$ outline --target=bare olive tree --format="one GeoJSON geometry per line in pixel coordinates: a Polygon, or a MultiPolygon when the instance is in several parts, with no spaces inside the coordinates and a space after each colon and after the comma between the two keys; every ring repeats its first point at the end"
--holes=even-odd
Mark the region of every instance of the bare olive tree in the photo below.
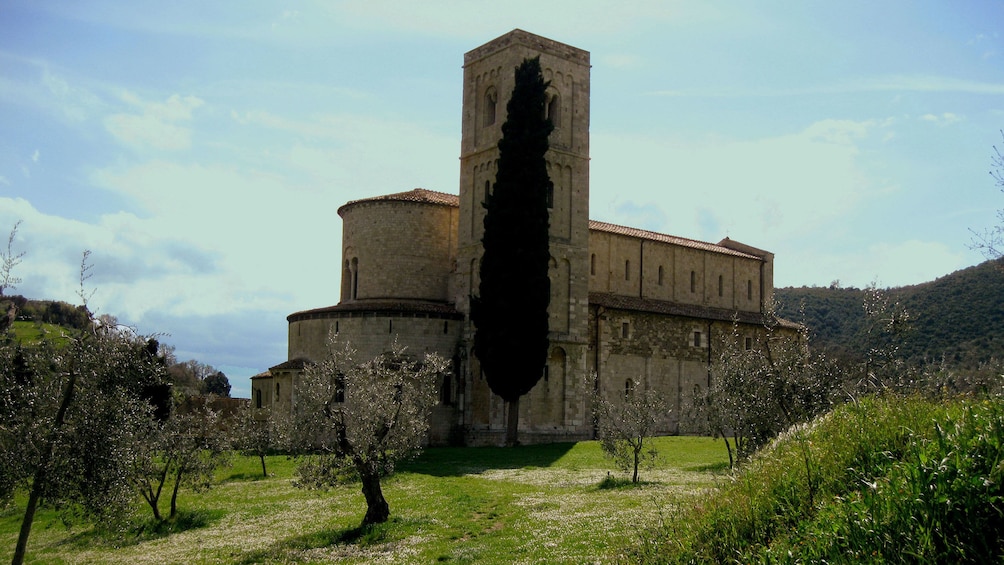
{"type": "MultiPolygon", "coordinates": [[[[982,252],[988,259],[995,260],[1004,256],[1004,208],[997,210],[998,221],[997,225],[980,231],[971,230],[973,235],[971,247],[982,252]]],[[[991,167],[990,174],[999,188],[1004,192],[1004,155],[995,145],[991,159],[991,167]]],[[[1002,137],[1004,137],[1004,131],[1002,131],[1002,137]]]]}
{"type": "Polygon", "coordinates": [[[651,445],[659,424],[665,420],[671,411],[669,402],[665,395],[655,390],[649,389],[640,390],[636,387],[626,388],[623,397],[609,398],[602,394],[595,382],[595,372],[591,381],[587,385],[587,389],[593,389],[590,405],[603,451],[623,471],[632,471],[632,483],[639,483],[639,468],[653,466],[659,452],[651,445]]]}
{"type": "Polygon", "coordinates": [[[397,461],[418,453],[427,437],[431,410],[437,401],[438,377],[449,369],[446,360],[436,354],[427,354],[420,360],[406,354],[404,349],[395,345],[388,353],[360,363],[350,345],[339,343],[333,333],[328,339],[324,357],[306,367],[296,386],[296,403],[293,416],[291,448],[297,452],[308,454],[298,468],[298,486],[309,488],[325,488],[359,478],[368,508],[362,522],[363,526],[385,522],[391,511],[381,489],[381,477],[392,472],[397,461]]]}

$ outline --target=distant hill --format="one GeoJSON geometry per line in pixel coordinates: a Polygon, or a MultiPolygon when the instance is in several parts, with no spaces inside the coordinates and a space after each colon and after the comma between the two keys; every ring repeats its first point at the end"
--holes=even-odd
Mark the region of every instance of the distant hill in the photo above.
{"type": "MultiPolygon", "coordinates": [[[[939,362],[943,359],[955,367],[973,367],[992,358],[1004,360],[1004,261],[988,262],[955,272],[927,283],[885,290],[890,300],[903,304],[913,320],[913,330],[907,335],[902,351],[904,357],[911,362],[939,362]]],[[[863,330],[865,321],[863,305],[865,289],[833,287],[788,287],[775,290],[782,317],[803,323],[810,329],[810,346],[834,356],[855,359],[868,347],[863,330]]]]}

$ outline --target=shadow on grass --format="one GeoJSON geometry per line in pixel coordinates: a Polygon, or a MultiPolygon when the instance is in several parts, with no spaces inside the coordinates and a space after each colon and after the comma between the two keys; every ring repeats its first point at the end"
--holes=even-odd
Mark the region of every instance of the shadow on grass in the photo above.
{"type": "Polygon", "coordinates": [[[263,480],[270,478],[265,476],[260,472],[253,472],[247,473],[243,472],[237,473],[233,473],[221,479],[221,483],[234,482],[251,482],[263,480]]]}
{"type": "Polygon", "coordinates": [[[129,523],[119,528],[97,526],[69,537],[59,544],[82,548],[92,546],[123,547],[170,536],[179,533],[191,530],[209,527],[225,515],[224,510],[185,511],[181,510],[172,518],[161,520],[150,518],[129,523]]]}
{"type": "Polygon", "coordinates": [[[447,476],[459,476],[467,474],[477,474],[488,470],[503,469],[543,468],[548,467],[570,451],[576,444],[572,442],[511,447],[453,447],[431,448],[424,450],[420,456],[414,460],[402,463],[397,467],[402,471],[442,477],[447,476]]]}
{"type": "Polygon", "coordinates": [[[597,490],[606,490],[623,489],[640,488],[651,485],[658,484],[653,482],[641,480],[637,482],[632,482],[631,478],[614,476],[609,474],[597,484],[597,490]]]}
{"type": "Polygon", "coordinates": [[[285,562],[291,553],[335,546],[355,546],[359,548],[364,548],[391,542],[397,539],[393,534],[402,520],[392,517],[387,523],[345,528],[326,528],[299,536],[284,539],[275,543],[268,547],[247,554],[234,563],[248,565],[279,560],[285,562]]]}

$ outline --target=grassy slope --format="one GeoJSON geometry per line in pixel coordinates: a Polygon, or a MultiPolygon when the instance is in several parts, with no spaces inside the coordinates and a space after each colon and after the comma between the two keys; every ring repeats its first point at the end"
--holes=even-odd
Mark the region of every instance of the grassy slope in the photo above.
{"type": "Polygon", "coordinates": [[[1004,406],[999,399],[984,401],[963,400],[935,402],[912,398],[890,397],[846,405],[806,426],[790,431],[760,453],[733,480],[696,505],[689,505],[660,530],[651,532],[635,556],[648,563],[819,563],[1000,562],[1004,554],[1004,406]]]}
{"type": "MultiPolygon", "coordinates": [[[[156,530],[148,520],[149,509],[140,506],[133,529],[116,540],[95,534],[89,526],[64,527],[52,511],[43,512],[36,521],[29,544],[29,561],[41,563],[258,563],[262,562],[427,563],[551,563],[610,562],[635,540],[640,525],[657,523],[660,512],[678,497],[713,485],[727,458],[723,445],[706,438],[668,437],[657,440],[662,459],[656,469],[642,473],[643,485],[599,488],[612,469],[595,442],[515,448],[430,449],[385,481],[385,493],[391,506],[392,522],[365,533],[356,530],[366,507],[356,485],[350,485],[322,493],[298,490],[291,485],[295,464],[283,457],[269,458],[270,478],[261,480],[258,459],[236,458],[234,466],[219,473],[220,483],[204,494],[184,493],[179,505],[183,512],[172,533],[156,530]]],[[[21,507],[0,513],[0,560],[9,559],[16,537],[21,507]]]]}

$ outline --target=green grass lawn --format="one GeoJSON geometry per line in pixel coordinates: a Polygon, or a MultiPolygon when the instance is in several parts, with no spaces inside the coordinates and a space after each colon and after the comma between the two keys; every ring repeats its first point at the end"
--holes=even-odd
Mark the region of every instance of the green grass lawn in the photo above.
{"type": "MultiPolygon", "coordinates": [[[[658,522],[662,513],[681,497],[714,485],[728,458],[723,445],[708,438],[668,437],[656,440],[661,457],[656,468],[642,473],[643,484],[631,486],[603,455],[597,442],[504,448],[438,448],[426,450],[421,457],[401,466],[397,474],[384,480],[384,493],[391,507],[391,522],[362,532],[358,527],[366,508],[357,484],[319,492],[294,488],[295,462],[283,457],[268,458],[269,478],[261,478],[259,459],[236,457],[232,467],[221,470],[213,490],[199,494],[185,492],[178,502],[181,514],[172,524],[154,525],[149,508],[138,504],[132,528],[121,535],[97,534],[89,523],[66,527],[52,511],[39,512],[29,543],[28,562],[39,563],[563,563],[613,562],[635,539],[640,528],[658,522]]],[[[23,504],[0,512],[0,559],[9,561],[16,541],[23,504]]]]}

